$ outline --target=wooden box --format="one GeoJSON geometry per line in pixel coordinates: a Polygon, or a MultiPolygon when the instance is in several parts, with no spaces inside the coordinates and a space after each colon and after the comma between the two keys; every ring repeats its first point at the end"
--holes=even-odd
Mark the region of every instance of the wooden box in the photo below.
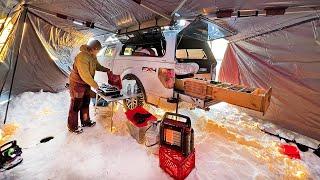
{"type": "Polygon", "coordinates": [[[262,89],[258,88],[250,88],[238,85],[225,84],[221,83],[223,84],[215,85],[209,85],[207,91],[208,93],[213,99],[226,102],[232,104],[258,111],[265,113],[270,104],[271,95],[272,89],[270,88],[267,90],[262,89]]]}
{"type": "Polygon", "coordinates": [[[184,81],[184,86],[185,94],[187,94],[187,95],[201,99],[206,99],[208,93],[207,92],[207,88],[209,84],[209,82],[208,81],[196,79],[189,78],[184,81]]]}

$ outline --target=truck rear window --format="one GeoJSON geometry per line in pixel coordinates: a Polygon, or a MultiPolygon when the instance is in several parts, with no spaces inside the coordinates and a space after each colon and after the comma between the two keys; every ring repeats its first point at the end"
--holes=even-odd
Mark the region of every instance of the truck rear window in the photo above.
{"type": "Polygon", "coordinates": [[[127,56],[142,56],[157,57],[161,57],[163,56],[165,52],[163,48],[162,47],[158,47],[158,49],[152,46],[151,47],[145,46],[128,45],[124,45],[123,48],[122,52],[120,52],[120,55],[127,56]]]}
{"type": "Polygon", "coordinates": [[[207,60],[207,57],[203,49],[177,49],[176,52],[176,58],[179,59],[202,59],[207,60]]]}

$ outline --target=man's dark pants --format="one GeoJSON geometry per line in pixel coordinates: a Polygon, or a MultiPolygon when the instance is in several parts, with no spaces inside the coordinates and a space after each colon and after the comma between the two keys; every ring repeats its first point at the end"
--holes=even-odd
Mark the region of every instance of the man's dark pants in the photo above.
{"type": "Polygon", "coordinates": [[[81,122],[85,121],[90,120],[89,112],[90,98],[90,92],[91,90],[89,85],[80,83],[74,82],[71,81],[69,87],[69,88],[71,99],[68,118],[68,128],[73,131],[77,129],[78,127],[78,116],[80,110],[80,116],[81,122]]]}

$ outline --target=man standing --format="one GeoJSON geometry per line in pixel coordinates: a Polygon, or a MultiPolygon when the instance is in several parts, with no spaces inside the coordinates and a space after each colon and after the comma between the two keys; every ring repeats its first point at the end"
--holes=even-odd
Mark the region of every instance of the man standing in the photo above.
{"type": "Polygon", "coordinates": [[[75,58],[72,71],[69,78],[71,101],[68,118],[68,127],[69,131],[79,134],[83,132],[82,128],[78,126],[78,115],[80,110],[80,116],[82,127],[92,127],[97,123],[90,119],[89,113],[90,95],[90,86],[98,91],[98,84],[94,80],[95,71],[112,72],[108,69],[99,64],[96,57],[97,53],[102,49],[101,43],[97,40],[92,40],[86,45],[82,45],[80,48],[80,52],[75,58]]]}

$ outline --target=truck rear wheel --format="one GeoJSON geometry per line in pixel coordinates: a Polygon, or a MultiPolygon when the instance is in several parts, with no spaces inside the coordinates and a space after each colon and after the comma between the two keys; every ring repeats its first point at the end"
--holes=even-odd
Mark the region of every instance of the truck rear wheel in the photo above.
{"type": "Polygon", "coordinates": [[[140,93],[140,95],[136,97],[128,99],[123,100],[124,108],[127,110],[131,110],[136,108],[145,104],[145,91],[143,86],[141,82],[136,76],[132,74],[127,74],[129,75],[125,75],[123,79],[130,80],[135,80],[138,86],[138,93],[140,93]]]}

